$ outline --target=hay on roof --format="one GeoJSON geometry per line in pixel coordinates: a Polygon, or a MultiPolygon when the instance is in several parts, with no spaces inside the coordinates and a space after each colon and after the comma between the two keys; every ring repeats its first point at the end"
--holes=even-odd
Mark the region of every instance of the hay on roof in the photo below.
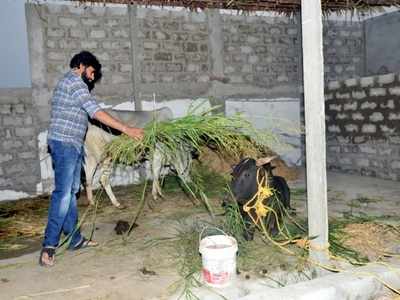
{"type": "MultiPolygon", "coordinates": [[[[84,5],[87,4],[101,3],[105,4],[109,3],[116,4],[132,4],[149,6],[152,5],[159,6],[184,7],[192,10],[212,8],[217,9],[229,9],[241,11],[271,11],[289,15],[299,12],[301,7],[301,0],[222,0],[70,0],[84,5]]],[[[336,12],[343,12],[348,10],[352,11],[356,10],[361,11],[372,11],[384,7],[395,6],[400,7],[400,0],[321,0],[322,11],[323,10],[325,14],[336,12]]]]}

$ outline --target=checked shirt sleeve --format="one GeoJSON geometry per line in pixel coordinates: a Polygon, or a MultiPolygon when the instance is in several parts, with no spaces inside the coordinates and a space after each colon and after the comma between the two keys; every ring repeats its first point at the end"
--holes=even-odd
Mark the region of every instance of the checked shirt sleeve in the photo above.
{"type": "Polygon", "coordinates": [[[95,97],[92,96],[89,92],[87,87],[85,83],[80,81],[75,81],[77,82],[74,82],[71,88],[72,95],[75,100],[76,98],[80,105],[89,115],[92,118],[97,111],[101,110],[101,108],[97,103],[95,97]]]}

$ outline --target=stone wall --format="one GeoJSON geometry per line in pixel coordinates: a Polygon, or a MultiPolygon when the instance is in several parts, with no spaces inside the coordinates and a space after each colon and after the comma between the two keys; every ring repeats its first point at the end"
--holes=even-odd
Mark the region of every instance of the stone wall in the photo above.
{"type": "Polygon", "coordinates": [[[329,169],[394,180],[400,180],[400,79],[398,74],[388,74],[372,77],[365,77],[358,79],[350,79],[343,81],[333,81],[328,84],[325,96],[325,104],[327,123],[327,164],[329,169]]]}
{"type": "Polygon", "coordinates": [[[32,193],[36,193],[36,186],[40,181],[40,172],[38,159],[37,132],[35,113],[35,109],[32,105],[31,89],[0,89],[0,187],[2,191],[0,194],[0,200],[11,198],[16,196],[20,197],[32,193]]]}

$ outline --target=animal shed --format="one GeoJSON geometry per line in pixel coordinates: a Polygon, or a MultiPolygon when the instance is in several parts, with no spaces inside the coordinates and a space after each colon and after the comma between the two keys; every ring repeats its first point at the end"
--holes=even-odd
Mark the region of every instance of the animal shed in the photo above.
{"type": "MultiPolygon", "coordinates": [[[[389,75],[376,76],[376,77],[372,79],[372,84],[370,83],[371,79],[367,78],[367,79],[356,80],[356,84],[358,84],[362,87],[364,88],[366,87],[371,89],[373,91],[369,91],[368,95],[374,95],[372,94],[377,93],[379,94],[376,96],[380,96],[383,97],[387,94],[383,95],[379,93],[384,93],[380,90],[377,89],[380,88],[384,88],[389,96],[392,95],[396,96],[396,88],[399,84],[399,79],[398,75],[394,75],[388,74],[389,75]],[[372,86],[377,83],[377,87],[372,86]]],[[[329,88],[333,91],[330,93],[328,93],[328,98],[332,96],[332,99],[326,99],[328,100],[343,99],[343,98],[346,93],[347,92],[338,91],[338,89],[344,88],[346,91],[346,88],[353,87],[354,85],[353,81],[350,78],[349,80],[342,82],[338,82],[338,81],[328,84],[328,88],[329,88]]],[[[46,55],[50,55],[49,60],[48,66],[52,61],[55,62],[58,60],[62,61],[65,58],[60,58],[56,56],[49,51],[46,55]]],[[[332,116],[337,118],[337,119],[341,120],[339,114],[345,110],[345,105],[341,108],[343,111],[338,111],[334,109],[335,105],[338,105],[334,102],[332,106],[333,108],[333,114],[337,114],[332,116]]],[[[354,128],[354,127],[347,127],[352,124],[346,124],[340,125],[339,123],[339,129],[340,131],[343,127],[346,131],[350,132],[355,132],[355,128],[353,131],[351,130],[346,129],[348,128],[354,128]]],[[[50,27],[49,27],[45,30],[47,30],[47,34],[62,34],[56,32],[50,27]]],[[[389,109],[391,105],[392,105],[390,101],[393,96],[388,98],[386,103],[385,104],[389,109]]],[[[350,137],[354,140],[356,138],[362,139],[364,135],[354,135],[350,137]]],[[[354,106],[353,102],[349,101],[348,105],[349,107],[354,106]]],[[[46,91],[40,90],[41,95],[46,95],[46,91]]],[[[167,95],[167,98],[172,99],[174,95],[167,95]]],[[[337,129],[333,128],[332,132],[337,134],[337,129]]],[[[133,67],[135,64],[135,59],[131,60],[133,67]]],[[[110,81],[109,84],[114,80],[117,80],[114,78],[109,78],[110,81]]],[[[217,68],[213,71],[219,72],[222,71],[217,68]]],[[[141,273],[146,273],[146,268],[142,268],[143,272],[141,273]]],[[[149,96],[143,95],[145,96],[142,95],[143,100],[149,96]]],[[[164,95],[167,93],[163,91],[159,94],[164,95]]],[[[44,111],[46,107],[40,107],[39,110],[43,109],[44,111]]],[[[40,129],[44,129],[43,125],[44,124],[40,125],[40,129]]],[[[94,35],[99,34],[101,37],[101,33],[96,32],[98,33],[93,33],[94,35]]],[[[140,97],[135,97],[135,103],[137,100],[140,97]]],[[[63,22],[67,22],[68,24],[68,20],[63,20],[63,22]]],[[[50,84],[49,84],[47,90],[52,85],[50,84]]],[[[146,91],[146,86],[144,86],[144,91],[146,91]]],[[[395,101],[393,105],[398,105],[395,101]]],[[[399,180],[395,177],[391,179],[399,180]]],[[[73,30],[69,33],[72,35],[73,30]]],[[[63,47],[60,43],[59,47],[63,47]]],[[[209,80],[211,80],[212,76],[211,77],[210,75],[209,80]]],[[[216,76],[216,78],[220,78],[222,77],[216,76]]],[[[365,133],[368,133],[368,130],[366,130],[365,133]]],[[[136,80],[136,81],[134,80],[135,83],[139,81],[136,80]]],[[[306,95],[307,94],[307,90],[305,90],[306,95]]],[[[306,108],[306,115],[307,113],[307,106],[306,108]]],[[[132,92],[130,91],[129,90],[128,94],[132,92]]],[[[365,169],[363,170],[367,169],[368,172],[368,168],[363,168],[365,169]]],[[[394,176],[392,175],[385,175],[388,176],[394,176]]],[[[36,63],[40,63],[40,61],[38,62],[34,62],[36,63]]],[[[397,106],[393,107],[397,109],[397,106]]],[[[379,116],[375,117],[379,119],[379,116]]],[[[371,130],[373,129],[369,129],[369,133],[371,130]]],[[[319,194],[318,190],[316,194],[319,194]]],[[[150,3],[149,1],[145,4],[150,3]]],[[[223,77],[224,74],[220,75],[223,77]]],[[[218,79],[216,82],[219,83],[218,79]]],[[[48,46],[50,48],[51,50],[51,46],[48,46]]],[[[362,103],[361,105],[360,103],[360,109],[361,107],[362,103]]],[[[332,124],[331,126],[336,126],[332,124]]],[[[359,125],[360,127],[364,125],[359,125]]],[[[48,69],[51,71],[51,68],[48,69]]],[[[374,112],[370,114],[372,115],[374,112]]],[[[329,121],[331,122],[331,118],[329,121]]],[[[328,127],[328,131],[329,133],[329,129],[328,127]]],[[[321,178],[321,176],[317,177],[321,178]]],[[[81,289],[85,289],[84,287],[81,289]]],[[[66,57],[68,56],[63,56],[66,57]]],[[[305,80],[306,82],[306,77],[305,80]]],[[[378,106],[379,108],[379,103],[378,106]]],[[[45,106],[47,105],[42,105],[45,106]]],[[[322,115],[324,114],[319,114],[322,115]]],[[[321,148],[316,148],[319,149],[321,148]]],[[[51,45],[51,41],[50,44],[51,45]]]]}

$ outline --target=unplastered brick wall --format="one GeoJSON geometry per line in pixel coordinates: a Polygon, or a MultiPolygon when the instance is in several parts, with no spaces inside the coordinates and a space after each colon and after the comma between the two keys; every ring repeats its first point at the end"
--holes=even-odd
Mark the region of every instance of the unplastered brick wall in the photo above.
{"type": "Polygon", "coordinates": [[[140,63],[141,76],[140,81],[144,84],[156,84],[192,83],[208,81],[209,68],[208,45],[208,26],[206,14],[201,12],[197,13],[193,13],[176,11],[143,9],[139,9],[138,20],[139,34],[138,45],[142,52],[140,63]]]}
{"type": "MultiPolygon", "coordinates": [[[[34,109],[32,105],[31,89],[0,89],[0,190],[3,194],[7,191],[11,191],[29,193],[36,193],[36,184],[40,182],[40,177],[38,157],[36,121],[34,109]]],[[[6,195],[0,195],[0,200],[1,198],[6,195]]]]}
{"type": "MultiPolygon", "coordinates": [[[[29,9],[37,11],[43,28],[44,58],[49,92],[51,91],[60,77],[68,68],[68,64],[72,55],[84,49],[94,52],[104,66],[103,81],[95,88],[95,93],[112,104],[117,104],[121,99],[128,100],[137,99],[148,100],[148,95],[157,94],[159,99],[175,99],[185,97],[193,98],[197,97],[210,96],[215,75],[225,77],[229,83],[219,89],[218,95],[232,95],[232,89],[241,86],[268,89],[272,87],[289,86],[296,89],[301,82],[302,73],[301,62],[301,31],[298,17],[289,18],[284,16],[248,16],[225,14],[216,10],[217,17],[209,17],[216,12],[191,12],[184,10],[174,10],[139,6],[132,9],[122,5],[112,6],[94,5],[82,6],[53,4],[39,5],[30,4],[29,9]],[[220,32],[219,37],[212,36],[216,32],[220,32]]],[[[329,80],[362,76],[363,67],[363,31],[361,22],[324,21],[324,32],[325,77],[329,80]]]]}
{"type": "Polygon", "coordinates": [[[273,86],[299,82],[299,69],[300,47],[301,41],[299,37],[298,23],[296,18],[291,19],[284,17],[258,16],[241,16],[223,15],[223,25],[224,53],[223,58],[224,74],[230,78],[231,82],[239,84],[244,83],[270,87],[273,86]]]}
{"type": "Polygon", "coordinates": [[[53,89],[60,76],[68,70],[68,65],[72,56],[82,50],[92,51],[99,59],[103,66],[103,78],[94,91],[102,99],[106,99],[108,104],[114,105],[127,100],[133,101],[135,97],[147,100],[153,93],[171,98],[179,98],[190,96],[196,97],[206,94],[209,82],[208,31],[207,18],[205,12],[195,13],[184,11],[164,10],[159,8],[136,7],[130,11],[127,6],[121,5],[106,6],[100,5],[79,6],[66,4],[62,5],[53,3],[42,5],[29,4],[26,9],[35,11],[39,18],[43,33],[44,57],[48,87],[49,91],[53,89]]]}
{"type": "MultiPolygon", "coordinates": [[[[293,18],[265,16],[241,16],[223,15],[223,29],[224,49],[223,62],[225,75],[231,78],[231,82],[252,84],[257,86],[272,87],[287,84],[298,84],[301,79],[301,31],[298,18],[293,18]]],[[[362,22],[350,22],[325,20],[323,26],[324,59],[326,80],[334,80],[340,78],[351,78],[362,75],[364,54],[363,53],[364,42],[362,22]]]]}
{"type": "Polygon", "coordinates": [[[339,21],[325,20],[323,24],[323,38],[324,60],[324,76],[326,81],[344,79],[365,76],[364,63],[365,57],[365,53],[364,49],[365,45],[363,22],[355,21],[339,21]]]}
{"type": "Polygon", "coordinates": [[[32,5],[32,9],[38,10],[42,21],[45,49],[45,59],[47,66],[47,82],[51,91],[62,74],[69,70],[69,62],[73,55],[83,50],[89,50],[96,54],[103,66],[103,73],[102,84],[96,90],[100,89],[100,93],[109,98],[128,98],[131,93],[131,53],[130,32],[128,12],[127,7],[116,7],[90,6],[86,8],[82,6],[50,4],[37,6],[32,5]]]}
{"type": "Polygon", "coordinates": [[[399,74],[388,74],[357,79],[348,79],[344,81],[333,81],[328,84],[325,95],[327,142],[327,163],[329,169],[394,180],[400,180],[400,81],[399,74]]]}

